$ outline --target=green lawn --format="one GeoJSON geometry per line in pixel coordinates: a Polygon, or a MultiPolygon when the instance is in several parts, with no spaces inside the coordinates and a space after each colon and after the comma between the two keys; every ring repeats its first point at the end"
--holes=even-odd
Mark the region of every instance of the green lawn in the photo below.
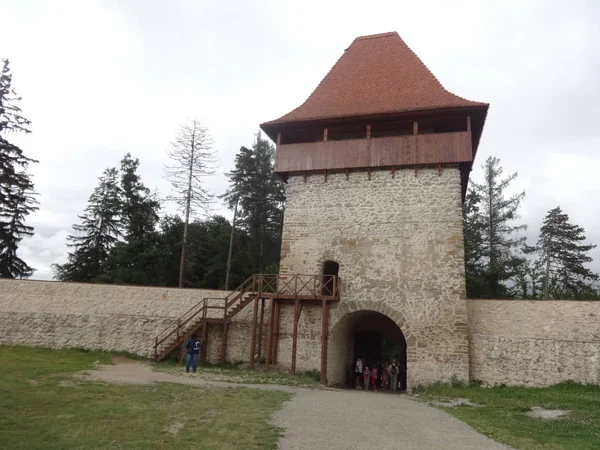
{"type": "Polygon", "coordinates": [[[455,387],[444,385],[430,387],[419,394],[419,398],[435,400],[458,398],[467,398],[483,407],[462,406],[441,408],[493,439],[510,445],[517,449],[586,450],[600,450],[600,386],[587,386],[570,383],[565,383],[545,388],[536,389],[532,388],[504,387],[488,389],[475,386],[455,387]],[[548,420],[531,418],[522,413],[535,406],[551,409],[565,409],[573,411],[570,415],[554,420],[548,420]]]}
{"type": "Polygon", "coordinates": [[[95,362],[109,365],[111,354],[103,352],[89,352],[74,350],[53,350],[0,346],[0,448],[5,449],[216,449],[275,449],[281,431],[268,423],[269,419],[288,397],[287,393],[246,389],[204,389],[167,383],[133,386],[79,381],[71,377],[70,373],[91,368],[95,362]]]}
{"type": "MultiPolygon", "coordinates": [[[[266,372],[261,367],[254,370],[241,368],[231,365],[224,367],[213,365],[207,365],[203,366],[198,366],[198,370],[196,376],[200,377],[204,380],[251,384],[273,384],[291,386],[319,386],[320,380],[320,374],[317,372],[303,373],[292,375],[287,372],[272,371],[266,372]]],[[[180,376],[188,375],[184,373],[184,366],[168,360],[159,363],[154,366],[154,370],[180,376]]]]}

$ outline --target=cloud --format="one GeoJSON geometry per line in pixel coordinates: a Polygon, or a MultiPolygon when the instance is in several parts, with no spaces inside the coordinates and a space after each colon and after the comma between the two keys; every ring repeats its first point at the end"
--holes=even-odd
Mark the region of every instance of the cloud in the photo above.
{"type": "MultiPolygon", "coordinates": [[[[576,223],[585,227],[591,242],[600,242],[599,189],[594,182],[600,132],[595,122],[600,101],[600,4],[583,0],[549,6],[546,1],[372,1],[367,4],[355,0],[326,2],[307,0],[299,4],[272,0],[204,2],[141,0],[70,1],[10,0],[3,2],[2,13],[7,18],[0,29],[0,56],[9,57],[25,115],[33,121],[32,134],[15,138],[29,156],[41,160],[32,169],[42,205],[29,219],[37,234],[21,244],[21,255],[38,269],[35,278],[51,277],[50,264],[66,260],[66,239],[105,167],[116,166],[127,151],[140,158],[143,181],[165,197],[169,189],[161,168],[168,162],[165,152],[179,125],[188,116],[198,116],[210,128],[221,160],[220,174],[207,180],[207,186],[218,195],[227,188],[225,173],[232,167],[234,156],[241,145],[250,145],[261,122],[279,117],[302,103],[356,36],[396,30],[449,90],[470,99],[491,102],[473,177],[480,177],[479,166],[490,154],[501,158],[506,173],[520,172],[513,188],[528,191],[521,213],[523,222],[530,224],[528,235],[534,240],[545,211],[560,204],[576,223]]],[[[600,254],[595,251],[595,270],[600,270],[600,254]]],[[[230,215],[220,204],[217,211],[230,215]]]]}

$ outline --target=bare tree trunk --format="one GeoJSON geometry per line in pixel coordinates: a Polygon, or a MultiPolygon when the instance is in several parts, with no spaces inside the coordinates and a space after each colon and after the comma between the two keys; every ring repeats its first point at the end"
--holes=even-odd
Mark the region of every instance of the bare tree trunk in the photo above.
{"type": "Polygon", "coordinates": [[[261,230],[260,242],[259,255],[259,273],[263,274],[263,263],[264,243],[264,225],[262,225],[261,230]]]}
{"type": "Polygon", "coordinates": [[[232,228],[231,230],[229,246],[227,263],[226,272],[225,286],[225,290],[228,290],[229,288],[230,273],[231,269],[232,252],[234,233],[236,221],[237,211],[239,196],[235,200],[234,213],[232,223],[232,228]]]}
{"type": "Polygon", "coordinates": [[[549,286],[550,266],[550,255],[548,251],[546,258],[546,266],[545,275],[544,286],[543,299],[548,299],[549,297],[549,286]]]}
{"type": "Polygon", "coordinates": [[[188,228],[191,206],[192,188],[192,184],[194,161],[196,121],[194,119],[193,126],[193,130],[191,142],[191,156],[189,165],[188,184],[186,203],[185,217],[180,264],[179,283],[179,288],[183,288],[184,282],[185,257],[185,253],[187,241],[188,228]]]}

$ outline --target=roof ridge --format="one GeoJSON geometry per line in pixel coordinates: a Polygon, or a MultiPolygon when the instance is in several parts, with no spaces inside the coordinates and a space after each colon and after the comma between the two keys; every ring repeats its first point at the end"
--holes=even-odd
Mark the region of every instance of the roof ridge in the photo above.
{"type": "Polygon", "coordinates": [[[399,36],[398,32],[394,31],[390,32],[387,32],[369,35],[360,36],[355,38],[354,41],[377,38],[386,37],[390,36],[397,35],[399,36]]]}

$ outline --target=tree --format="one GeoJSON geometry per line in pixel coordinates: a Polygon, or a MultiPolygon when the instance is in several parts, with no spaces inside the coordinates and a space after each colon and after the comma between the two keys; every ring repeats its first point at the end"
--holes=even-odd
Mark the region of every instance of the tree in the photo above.
{"type": "Polygon", "coordinates": [[[543,299],[556,298],[584,298],[594,294],[593,283],[599,280],[599,276],[583,265],[590,262],[593,259],[586,254],[597,245],[582,244],[586,240],[584,228],[569,222],[569,216],[562,211],[560,207],[556,207],[548,212],[543,221],[537,246],[544,268],[543,299]]]}
{"type": "Polygon", "coordinates": [[[481,198],[479,194],[472,189],[468,190],[463,207],[463,220],[465,268],[467,296],[469,298],[477,298],[482,297],[485,290],[485,271],[483,261],[484,257],[483,246],[483,238],[485,227],[485,222],[480,212],[480,206],[481,198]]]}
{"type": "Polygon", "coordinates": [[[190,215],[199,210],[207,213],[213,196],[204,186],[204,177],[214,174],[216,169],[215,165],[217,161],[216,155],[212,148],[213,143],[207,128],[202,126],[197,119],[193,119],[186,123],[181,125],[175,140],[171,145],[171,149],[168,154],[174,165],[165,168],[167,176],[171,184],[173,193],[169,198],[176,202],[184,214],[184,222],[179,271],[179,288],[183,287],[186,256],[185,257],[190,215]]]}
{"type": "Polygon", "coordinates": [[[0,277],[5,278],[27,277],[32,275],[34,270],[17,255],[18,245],[24,237],[33,235],[33,227],[26,225],[25,220],[28,215],[38,209],[35,198],[34,185],[30,176],[27,172],[30,164],[38,161],[26,157],[20,148],[6,139],[6,135],[11,132],[18,132],[29,133],[30,121],[23,117],[20,108],[15,104],[22,99],[17,96],[12,84],[12,77],[9,67],[9,62],[5,58],[0,76],[0,277]]]}
{"type": "Polygon", "coordinates": [[[523,299],[537,299],[542,298],[543,268],[540,259],[534,257],[535,247],[524,245],[522,249],[522,255],[519,257],[520,263],[515,266],[515,272],[513,278],[514,283],[510,291],[511,296],[523,299]]]}
{"type": "Polygon", "coordinates": [[[161,285],[160,269],[162,265],[161,259],[163,255],[160,248],[160,234],[155,230],[159,219],[158,214],[160,207],[159,202],[144,185],[138,173],[139,159],[134,160],[128,152],[121,161],[120,172],[120,222],[125,240],[114,245],[102,266],[97,280],[106,283],[146,285],[161,285]]]}
{"type": "Polygon", "coordinates": [[[122,224],[124,228],[124,232],[127,242],[143,240],[147,234],[153,232],[159,219],[158,212],[160,205],[156,197],[152,195],[149,189],[144,186],[138,173],[139,163],[139,159],[132,159],[131,154],[127,153],[121,161],[121,208],[122,224]]]}
{"type": "Polygon", "coordinates": [[[504,297],[508,295],[509,291],[504,283],[515,274],[518,266],[522,263],[522,259],[517,256],[516,251],[524,244],[525,238],[514,233],[525,229],[526,225],[514,225],[513,221],[518,219],[517,211],[525,195],[524,191],[507,198],[505,192],[513,180],[517,177],[516,173],[502,179],[502,171],[499,158],[489,157],[483,165],[484,173],[484,180],[482,184],[473,183],[471,189],[471,198],[474,204],[466,203],[466,213],[465,229],[468,233],[465,237],[465,246],[469,251],[479,275],[478,294],[483,297],[504,297]]]}
{"type": "Polygon", "coordinates": [[[223,196],[230,208],[234,208],[235,204],[239,201],[239,209],[238,216],[241,229],[247,232],[253,247],[253,267],[249,275],[253,272],[262,272],[266,267],[278,264],[280,251],[284,204],[285,200],[284,185],[274,172],[274,157],[275,149],[259,132],[251,149],[242,146],[236,156],[234,169],[227,174],[230,182],[230,187],[223,196]]]}
{"type": "Polygon", "coordinates": [[[96,281],[101,272],[103,263],[107,260],[110,251],[121,235],[121,222],[120,218],[121,204],[121,192],[118,182],[118,172],[116,168],[108,168],[99,179],[99,183],[90,197],[87,206],[83,215],[79,217],[82,223],[72,226],[77,234],[68,236],[69,247],[73,247],[74,251],[68,254],[68,262],[62,265],[55,264],[55,278],[62,281],[78,281],[83,282],[96,281]]]}
{"type": "MultiPolygon", "coordinates": [[[[223,289],[225,282],[225,268],[231,225],[226,219],[220,216],[214,216],[203,220],[195,220],[189,224],[188,235],[188,249],[186,258],[185,273],[186,285],[199,288],[223,289]]],[[[177,268],[181,249],[181,236],[183,228],[183,220],[177,216],[167,216],[161,221],[160,228],[158,249],[161,258],[160,267],[156,267],[155,285],[177,286],[179,275],[177,268]]],[[[244,269],[250,265],[249,261],[248,240],[246,234],[240,229],[234,245],[232,263],[233,273],[230,281],[238,286],[244,279],[244,269]]],[[[149,270],[155,266],[149,263],[149,270]]]]}

